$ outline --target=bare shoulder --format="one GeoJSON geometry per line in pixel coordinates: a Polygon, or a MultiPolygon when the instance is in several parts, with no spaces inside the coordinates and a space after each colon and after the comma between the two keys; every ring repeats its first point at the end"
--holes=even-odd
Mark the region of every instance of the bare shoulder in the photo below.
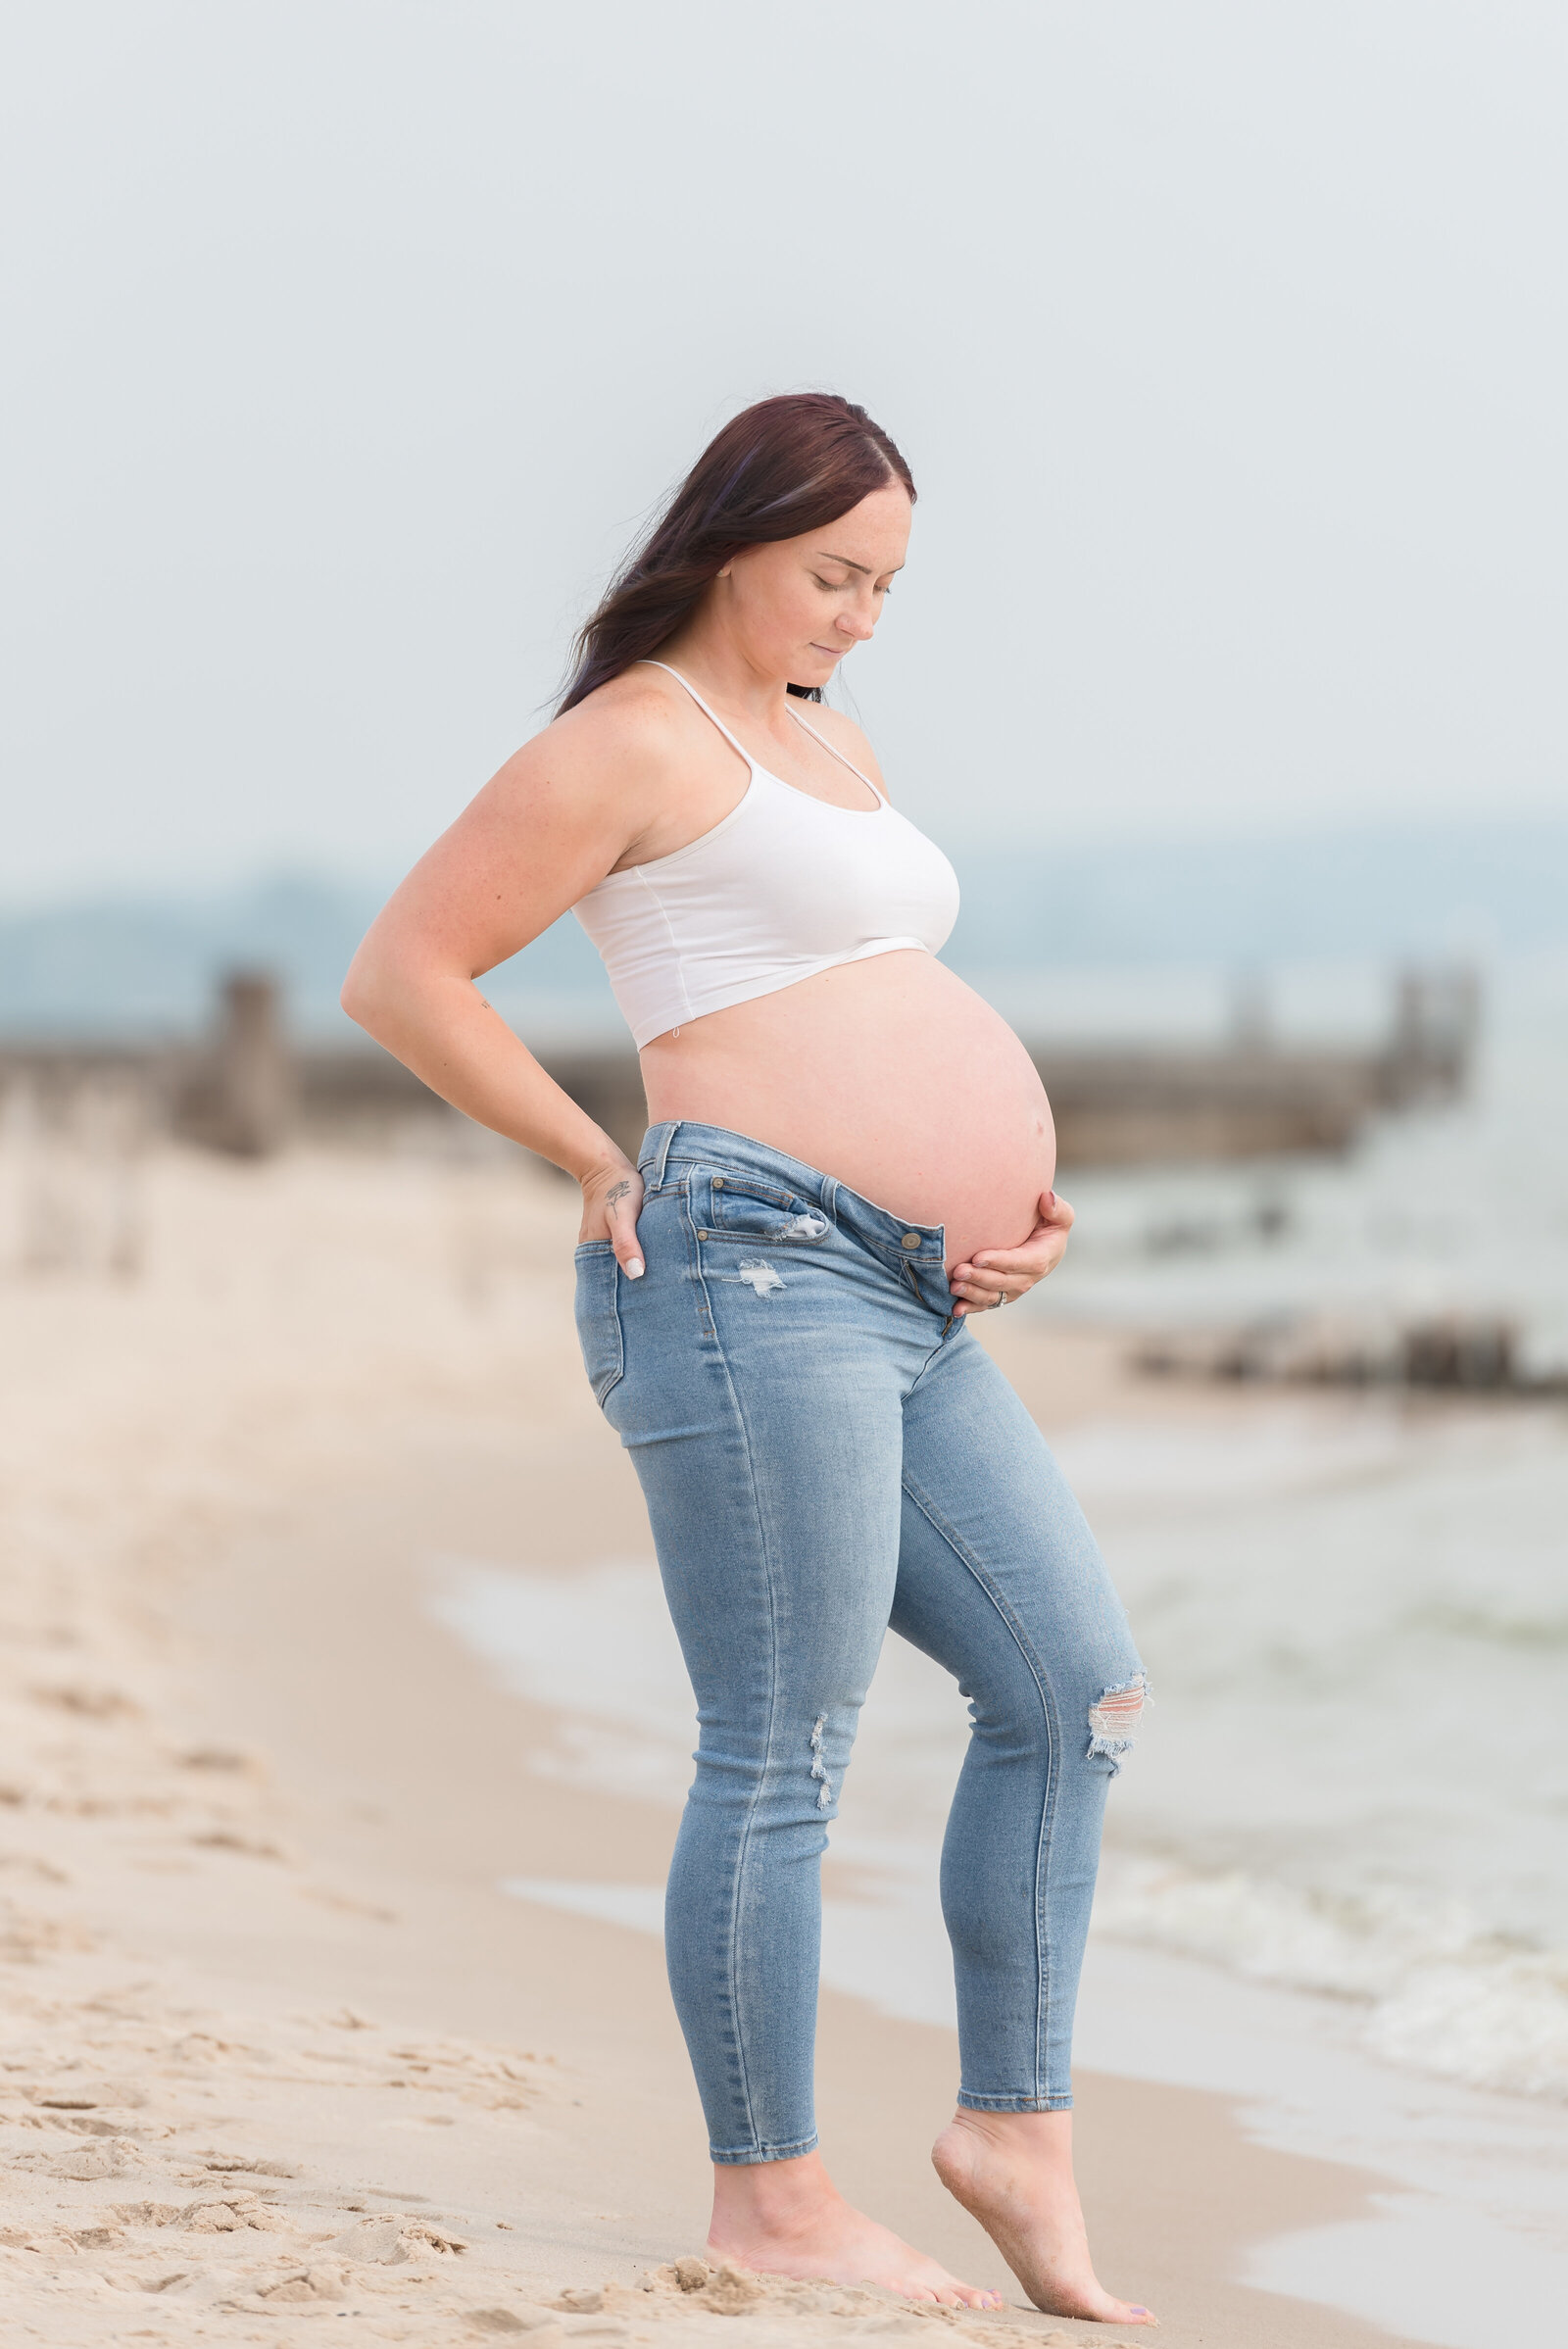
{"type": "Polygon", "coordinates": [[[622,790],[642,773],[656,783],[675,758],[686,726],[686,711],[676,703],[675,690],[648,668],[634,667],[610,680],[570,710],[554,719],[516,755],[534,763],[551,765],[571,780],[589,787],[601,780],[612,780],[622,790]]]}
{"type": "Polygon", "coordinates": [[[871,744],[862,729],[844,713],[825,705],[799,704],[795,705],[806,719],[832,747],[885,790],[881,770],[871,744]]]}
{"type": "Polygon", "coordinates": [[[538,845],[548,836],[565,853],[597,858],[605,872],[637,844],[650,823],[656,821],[681,769],[681,716],[655,672],[633,669],[611,680],[570,710],[553,719],[510,758],[473,804],[473,810],[538,845]]]}

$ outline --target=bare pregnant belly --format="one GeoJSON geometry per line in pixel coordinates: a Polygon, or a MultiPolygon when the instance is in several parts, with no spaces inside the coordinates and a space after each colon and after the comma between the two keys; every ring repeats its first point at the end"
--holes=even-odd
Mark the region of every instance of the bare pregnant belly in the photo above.
{"type": "Polygon", "coordinates": [[[1017,1247],[1035,1226],[1039,1199],[1054,1180],[1054,1133],[1045,1090],[1023,1046],[1000,1015],[933,956],[910,949],[847,964],[754,1001],[704,1016],[643,1048],[642,1064],[651,1121],[689,1119],[745,1134],[836,1177],[909,1224],[945,1225],[947,1264],[962,1262],[977,1248],[1017,1247]]]}

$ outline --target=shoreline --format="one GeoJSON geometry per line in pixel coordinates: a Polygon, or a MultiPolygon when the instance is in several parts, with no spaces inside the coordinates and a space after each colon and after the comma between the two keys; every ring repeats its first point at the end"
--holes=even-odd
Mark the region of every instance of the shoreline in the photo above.
{"type": "MultiPolygon", "coordinates": [[[[550,2140],[552,2176],[582,2154],[620,2211],[568,2282],[633,2281],[638,2263],[701,2248],[709,2178],[701,2120],[654,1940],[632,1930],[508,1898],[498,1887],[505,1873],[660,1881],[676,1822],[664,1809],[540,1779],[529,1754],[550,1737],[550,1714],[493,1686],[476,1662],[428,1627],[424,1562],[437,1535],[482,1545],[515,1521],[534,1480],[517,1462],[477,1445],[423,1465],[373,1504],[341,1503],[316,1540],[264,1538],[231,1562],[208,1596],[213,1644],[226,1653],[224,1713],[241,1693],[275,1753],[294,1723],[283,1797],[314,1850],[326,1848],[369,1906],[408,1901],[411,1877],[437,1891],[444,1913],[462,1912],[464,1959],[456,1975],[429,1950],[414,1972],[464,2033],[504,2030],[575,2053],[588,2117],[550,2140]],[[314,1613],[308,1651],[288,1635],[308,1597],[314,1613]],[[345,1701],[342,1664],[355,1648],[368,1666],[345,1701]],[[482,1788],[485,1810],[455,1817],[457,1793],[482,1788]],[[363,1819],[368,1800],[386,1805],[383,1823],[363,1819]],[[388,1866],[388,1829],[401,1848],[388,1866]]],[[[1173,2343],[1358,2344],[1396,2337],[1354,2319],[1224,2280],[1246,2245],[1287,2228],[1340,2223],[1363,2211],[1374,2180],[1341,2166],[1259,2149],[1235,2123],[1232,2100],[1204,2091],[1085,2073],[1078,2081],[1080,2168],[1103,2269],[1150,2295],[1173,2343]]],[[[843,2189],[963,2274],[1021,2296],[991,2246],[928,2173],[925,2149],[951,2108],[956,2041],[945,2029],[891,2020],[853,1997],[825,1990],[819,2031],[819,2091],[824,2147],[843,2189]]],[[[628,1474],[629,1494],[599,1487],[584,1545],[630,1539],[641,1503],[628,1474]]],[[[591,1488],[598,1430],[564,1459],[555,1445],[537,1463],[573,1493],[591,1488]]],[[[1108,2340],[1118,2328],[1045,2317],[1019,2306],[1008,2313],[1025,2329],[1108,2340]]],[[[406,1959],[388,1966],[368,1935],[367,1997],[404,1996],[406,1959]]],[[[558,2259],[559,2237],[531,2238],[558,2259]]]]}
{"type": "MultiPolygon", "coordinates": [[[[3,1945],[12,1982],[0,2144],[7,2195],[0,2269],[31,2338],[67,2344],[293,2337],[320,2314],[344,2322],[343,2340],[461,2341],[486,2331],[703,2334],[717,2287],[686,2296],[661,2267],[700,2245],[708,2202],[702,2125],[656,1948],[642,1935],[508,1898],[508,1875],[657,1882],[675,1823],[663,1809],[541,1779],[529,1759],[551,1729],[428,1619],[420,1578],[437,1550],[584,1560],[647,1548],[639,1493],[570,1352],[569,1204],[558,1188],[504,1173],[300,1159],[263,1173],[180,1159],[150,1169],[155,1249],[139,1289],[63,1283],[13,1290],[1,1458],[11,1552],[3,1945]]],[[[1174,2349],[1369,2349],[1396,2336],[1327,2307],[1228,2281],[1251,2246],[1366,2212],[1379,2180],[1348,2167],[1259,2147],[1217,2093],[1085,2073],[1079,2079],[1080,2171],[1102,2274],[1156,2308],[1174,2349]]],[[[1017,2287],[925,2164],[956,2074],[952,2034],[826,1991],[820,2032],[822,2134],[843,2189],[971,2279],[1017,2287]]],[[[920,2325],[916,2312],[858,2291],[767,2285],[737,2319],[757,2342],[920,2325]]],[[[1014,2308],[956,2321],[979,2336],[1113,2340],[1118,2331],[1014,2308]]],[[[1053,1336],[1053,1360],[1079,1399],[1109,1376],[1110,1351],[1053,1336]]]]}

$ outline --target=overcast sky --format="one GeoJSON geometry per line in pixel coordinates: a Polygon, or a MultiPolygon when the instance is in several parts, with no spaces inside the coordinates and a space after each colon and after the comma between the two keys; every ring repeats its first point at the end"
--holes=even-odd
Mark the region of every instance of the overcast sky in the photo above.
{"type": "Polygon", "coordinates": [[[1568,416],[1568,24],[1559,0],[845,0],[836,10],[734,1],[528,0],[55,0],[11,12],[0,112],[7,558],[0,900],[16,905],[106,885],[205,884],[288,866],[377,879],[407,862],[541,718],[572,630],[638,521],[732,410],[774,389],[828,385],[862,400],[905,447],[922,493],[907,573],[847,678],[901,802],[951,848],[1568,809],[1563,416],[1568,416]]]}

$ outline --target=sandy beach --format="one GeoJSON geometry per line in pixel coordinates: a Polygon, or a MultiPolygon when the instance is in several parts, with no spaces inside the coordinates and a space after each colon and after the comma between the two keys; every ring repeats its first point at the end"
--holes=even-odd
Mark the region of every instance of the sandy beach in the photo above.
{"type": "MultiPolygon", "coordinates": [[[[260,1170],[161,1153],[143,1169],[144,1269],[133,1279],[67,1272],[4,1286],[0,1440],[6,1570],[0,1940],[7,1984],[0,2144],[0,2252],[10,2338],[69,2344],[226,2340],[647,2340],[779,2343],[919,2332],[936,2320],[983,2341],[1123,2338],[1030,2311],[983,2235],[944,2195],[924,2160],[956,2080],[952,2034],[824,1992],[818,2077],[825,2147],[843,2188],[964,2275],[1007,2291],[1004,2316],[917,2312],[871,2291],[759,2283],[701,2264],[707,2172],[701,2121],[653,1939],[504,1893],[509,1877],[659,1882],[674,1826],[669,1808],[548,1778],[534,1764],[581,1691],[562,1686],[556,1712],[511,1693],[430,1617],[423,1577],[431,1555],[508,1556],[566,1573],[649,1546],[635,1481],[582,1381],[569,1317],[574,1193],[514,1161],[298,1153],[260,1170]]],[[[1102,2276],[1154,2307],[1179,2349],[1351,2349],[1396,2337],[1344,2314],[1234,2281],[1250,2245],[1361,2214],[1376,2179],[1257,2144],[1222,2096],[1124,2078],[1079,2074],[1079,2170],[1102,2276]]],[[[994,1341],[1048,1431],[1128,1401],[1120,1343],[1020,1321],[994,1341]]],[[[1139,1393],[1137,1409],[1245,1427],[1247,1397],[1139,1393]]]]}

